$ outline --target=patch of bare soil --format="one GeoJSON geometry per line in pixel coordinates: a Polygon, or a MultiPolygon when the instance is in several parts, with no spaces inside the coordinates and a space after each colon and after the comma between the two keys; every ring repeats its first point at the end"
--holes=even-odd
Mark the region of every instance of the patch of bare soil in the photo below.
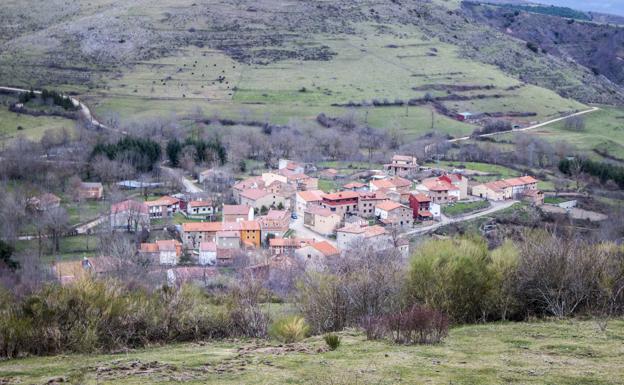
{"type": "Polygon", "coordinates": [[[138,360],[129,362],[123,362],[116,361],[111,363],[110,365],[97,367],[95,372],[99,380],[113,380],[128,377],[146,376],[152,378],[158,378],[169,381],[184,381],[200,379],[199,375],[191,370],[183,370],[175,365],[163,363],[157,361],[147,362],[142,362],[138,360]]]}
{"type": "Polygon", "coordinates": [[[260,354],[285,355],[291,353],[297,353],[316,354],[328,351],[327,348],[323,347],[315,348],[305,344],[297,343],[292,344],[287,344],[274,346],[270,345],[256,345],[241,347],[238,351],[239,355],[260,354]]]}

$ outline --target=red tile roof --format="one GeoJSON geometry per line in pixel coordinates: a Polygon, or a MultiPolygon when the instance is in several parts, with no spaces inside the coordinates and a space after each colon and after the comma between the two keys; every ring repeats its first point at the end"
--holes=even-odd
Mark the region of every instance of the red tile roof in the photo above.
{"type": "Polygon", "coordinates": [[[431,202],[431,198],[425,194],[419,193],[416,194],[412,193],[411,195],[417,202],[422,203],[431,202]]]}
{"type": "Polygon", "coordinates": [[[308,190],[304,191],[300,191],[296,194],[302,199],[307,202],[321,201],[324,194],[322,191],[318,190],[308,190]]]}
{"type": "Polygon", "coordinates": [[[338,192],[324,195],[323,199],[326,200],[334,200],[351,199],[355,199],[359,197],[359,195],[357,192],[349,191],[341,191],[343,192],[338,192]]]}
{"type": "Polygon", "coordinates": [[[380,203],[376,205],[376,208],[378,208],[384,211],[390,211],[403,207],[402,205],[398,203],[393,201],[388,200],[380,203]]]}
{"type": "Polygon", "coordinates": [[[311,246],[320,252],[326,257],[338,255],[340,252],[337,248],[328,242],[326,241],[321,241],[323,242],[319,242],[311,244],[311,246]]]}

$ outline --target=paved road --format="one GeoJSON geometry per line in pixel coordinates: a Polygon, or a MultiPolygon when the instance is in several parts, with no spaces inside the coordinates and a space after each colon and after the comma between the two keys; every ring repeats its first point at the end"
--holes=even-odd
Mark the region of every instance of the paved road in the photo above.
{"type": "MultiPolygon", "coordinates": [[[[497,135],[502,134],[513,132],[520,132],[527,131],[546,126],[566,119],[575,116],[579,116],[597,111],[600,108],[596,107],[593,107],[587,110],[575,113],[541,123],[533,125],[528,127],[516,129],[508,131],[497,132],[479,135],[478,137],[489,137],[497,135]]],[[[451,139],[447,142],[454,142],[465,141],[473,138],[469,136],[464,137],[451,139]]]]}
{"type": "Polygon", "coordinates": [[[313,239],[319,242],[324,241],[328,242],[334,246],[336,246],[336,240],[327,237],[317,233],[304,226],[303,221],[303,216],[299,215],[297,219],[291,221],[289,227],[296,232],[296,237],[301,238],[313,239]]]}
{"type": "Polygon", "coordinates": [[[204,192],[204,190],[191,181],[184,177],[182,171],[161,165],[161,169],[167,173],[171,176],[180,180],[184,186],[186,192],[193,193],[199,193],[204,192]]]}
{"type": "Polygon", "coordinates": [[[492,206],[486,210],[477,213],[469,214],[464,216],[452,218],[445,217],[439,222],[429,226],[417,228],[404,233],[400,236],[407,236],[422,235],[436,230],[441,227],[449,224],[467,221],[479,218],[509,208],[519,201],[511,200],[513,201],[491,202],[492,206]]]}

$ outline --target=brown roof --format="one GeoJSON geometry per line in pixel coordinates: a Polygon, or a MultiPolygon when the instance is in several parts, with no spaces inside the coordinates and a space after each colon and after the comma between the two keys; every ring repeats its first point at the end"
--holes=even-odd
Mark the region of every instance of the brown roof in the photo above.
{"type": "Polygon", "coordinates": [[[219,231],[223,228],[223,224],[220,222],[187,222],[182,224],[183,232],[214,232],[219,231]]]}
{"type": "Polygon", "coordinates": [[[266,219],[273,220],[282,220],[289,216],[289,212],[285,210],[280,210],[270,209],[266,215],[265,216],[266,219]]]}
{"type": "Polygon", "coordinates": [[[317,242],[310,245],[327,257],[330,256],[338,255],[340,252],[337,248],[328,242],[326,241],[321,241],[323,242],[317,242]]]}
{"type": "Polygon", "coordinates": [[[245,205],[224,205],[223,208],[223,214],[226,215],[248,215],[249,211],[251,208],[251,206],[245,205]]]}
{"type": "Polygon", "coordinates": [[[240,238],[240,233],[236,231],[218,231],[216,234],[217,237],[222,238],[240,238]]]}

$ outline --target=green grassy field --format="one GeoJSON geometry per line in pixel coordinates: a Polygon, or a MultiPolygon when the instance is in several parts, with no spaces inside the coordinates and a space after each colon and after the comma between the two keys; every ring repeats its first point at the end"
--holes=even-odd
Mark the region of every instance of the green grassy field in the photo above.
{"type": "MultiPolygon", "coordinates": [[[[98,237],[93,235],[78,235],[80,236],[65,237],[60,239],[60,251],[57,253],[52,250],[48,241],[44,240],[42,251],[42,261],[49,263],[59,260],[73,260],[80,259],[85,256],[89,256],[94,253],[98,245],[98,237]]],[[[16,251],[21,252],[28,252],[34,255],[38,254],[38,240],[25,240],[17,241],[16,246],[16,251]]]]}
{"type": "Polygon", "coordinates": [[[71,132],[75,130],[75,122],[66,118],[56,117],[38,117],[22,114],[18,114],[10,111],[4,106],[0,106],[0,142],[7,141],[14,139],[21,135],[28,139],[39,140],[47,129],[58,130],[64,128],[71,132]]]}
{"type": "Polygon", "coordinates": [[[564,321],[491,324],[453,328],[449,336],[442,344],[430,346],[399,346],[386,342],[368,342],[363,335],[354,331],[342,333],[342,345],[334,352],[316,352],[325,345],[320,337],[310,338],[290,349],[273,344],[243,340],[172,345],[111,355],[68,355],[53,357],[29,358],[0,362],[0,379],[5,383],[45,383],[51,379],[62,377],[68,384],[171,384],[183,382],[189,384],[463,384],[624,384],[624,368],[621,364],[624,335],[624,320],[611,321],[606,332],[600,331],[594,321],[564,321]]]}
{"type": "MultiPolygon", "coordinates": [[[[620,108],[605,106],[600,106],[600,110],[583,116],[585,123],[585,129],[578,131],[565,128],[565,122],[559,122],[534,130],[521,134],[522,135],[531,135],[555,143],[562,142],[566,142],[587,155],[594,157],[600,157],[593,149],[597,149],[602,153],[624,160],[624,109],[620,108]]],[[[514,140],[516,134],[506,134],[498,137],[502,140],[514,140]]]]}
{"type": "MultiPolygon", "coordinates": [[[[445,92],[426,88],[438,85],[466,85],[495,86],[488,90],[456,91],[462,95],[476,98],[466,101],[446,103],[447,107],[459,111],[489,112],[530,111],[538,113],[537,119],[546,119],[562,112],[584,108],[582,104],[561,98],[553,92],[539,87],[523,85],[496,68],[461,58],[456,47],[425,36],[418,28],[405,26],[381,26],[373,24],[357,24],[354,35],[317,34],[309,36],[307,44],[326,46],[338,55],[327,61],[286,60],[260,65],[237,63],[220,51],[206,48],[189,47],[178,50],[174,56],[133,63],[131,67],[124,68],[122,76],[105,80],[107,88],[86,93],[85,98],[100,115],[114,110],[124,118],[142,118],[176,113],[184,115],[199,107],[205,114],[231,118],[269,119],[283,125],[293,118],[312,120],[321,112],[331,115],[344,115],[350,108],[332,107],[333,103],[419,98],[426,95],[445,96],[445,92]],[[497,94],[498,98],[486,97],[497,94]],[[520,85],[519,89],[508,89],[520,85]]],[[[357,108],[355,112],[361,121],[382,128],[397,127],[409,135],[420,135],[432,129],[456,136],[470,133],[475,127],[435,113],[432,125],[432,109],[427,106],[413,107],[373,107],[357,108]]]]}
{"type": "Polygon", "coordinates": [[[453,217],[488,208],[491,204],[487,201],[477,201],[475,202],[460,202],[445,206],[442,210],[443,214],[453,217]]]}

